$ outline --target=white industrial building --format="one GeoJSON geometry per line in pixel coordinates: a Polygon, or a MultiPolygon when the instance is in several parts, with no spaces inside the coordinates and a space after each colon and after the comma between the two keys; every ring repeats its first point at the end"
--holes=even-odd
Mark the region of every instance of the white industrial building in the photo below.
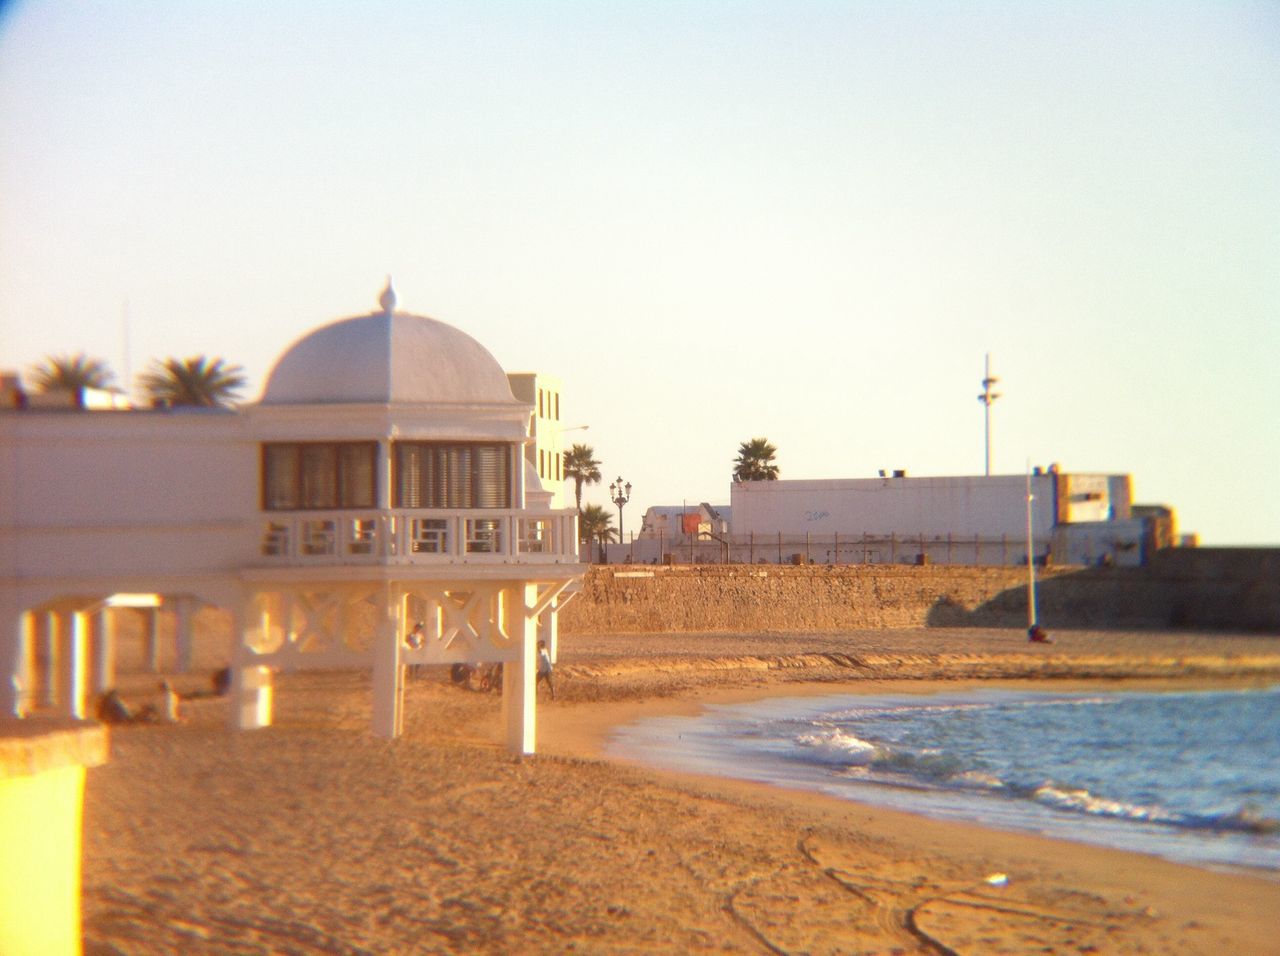
{"type": "Polygon", "coordinates": [[[669,541],[682,541],[690,534],[702,539],[721,537],[730,533],[730,509],[726,506],[714,506],[706,502],[695,505],[667,506],[651,506],[644,513],[637,540],[650,540],[665,539],[669,541]]]}
{"type": "Polygon", "coordinates": [[[502,662],[507,745],[518,753],[535,749],[535,643],[541,637],[555,653],[558,611],[581,582],[575,511],[554,507],[559,475],[558,383],[538,376],[508,376],[484,347],[451,325],[396,310],[389,283],[376,311],[320,327],[294,344],[277,361],[258,402],[234,409],[89,410],[81,407],[0,410],[0,705],[7,714],[42,707],[81,717],[91,696],[114,683],[113,613],[121,605],[158,605],[176,612],[180,665],[190,660],[193,611],[204,604],[229,609],[236,623],[231,720],[239,728],[261,727],[272,720],[272,674],[279,671],[365,668],[373,672],[373,730],[394,737],[402,727],[403,672],[406,664],[502,662]],[[416,649],[404,641],[414,622],[424,622],[428,640],[416,649]]]}
{"type": "Polygon", "coordinates": [[[1147,520],[1133,516],[1130,475],[1065,473],[1052,466],[1028,475],[941,477],[908,477],[903,471],[868,479],[799,480],[736,482],[731,487],[732,535],[735,557],[746,542],[753,558],[826,562],[1010,564],[1026,561],[1029,509],[1034,558],[1064,564],[1135,566],[1143,562],[1144,544],[1151,535],[1147,520]]]}

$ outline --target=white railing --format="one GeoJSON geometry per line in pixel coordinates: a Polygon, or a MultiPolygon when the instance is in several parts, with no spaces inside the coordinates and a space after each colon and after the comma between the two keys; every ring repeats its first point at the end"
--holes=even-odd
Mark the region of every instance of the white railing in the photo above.
{"type": "Polygon", "coordinates": [[[263,518],[260,552],[267,565],[353,564],[508,563],[578,563],[576,512],[572,508],[536,514],[515,510],[476,510],[458,511],[400,509],[388,511],[276,512],[263,518]]]}

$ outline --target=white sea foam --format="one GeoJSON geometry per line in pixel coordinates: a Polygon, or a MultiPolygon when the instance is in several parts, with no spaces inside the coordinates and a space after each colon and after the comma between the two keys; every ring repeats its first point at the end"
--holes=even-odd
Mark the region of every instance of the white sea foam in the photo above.
{"type": "Polygon", "coordinates": [[[1007,788],[1005,782],[993,774],[975,770],[970,770],[952,775],[947,782],[962,789],[985,790],[1003,790],[1007,788]]]}
{"type": "Polygon", "coordinates": [[[813,732],[800,735],[796,739],[797,745],[810,749],[813,759],[818,762],[843,766],[866,766],[881,756],[881,749],[875,745],[834,727],[820,727],[813,732]]]}
{"type": "Polygon", "coordinates": [[[1182,818],[1159,807],[1139,805],[1097,796],[1084,789],[1068,789],[1050,784],[1045,784],[1033,790],[1032,797],[1038,802],[1059,809],[1086,813],[1093,815],[1161,823],[1183,823],[1182,818]]]}

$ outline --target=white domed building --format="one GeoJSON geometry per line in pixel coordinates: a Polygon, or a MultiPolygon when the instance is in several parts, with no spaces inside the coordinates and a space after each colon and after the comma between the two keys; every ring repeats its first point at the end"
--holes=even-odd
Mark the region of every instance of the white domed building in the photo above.
{"type": "Polygon", "coordinates": [[[547,406],[515,398],[507,373],[481,344],[445,322],[397,311],[389,283],[377,311],[325,325],[294,343],[276,362],[258,403],[234,409],[78,410],[7,410],[0,413],[0,678],[0,703],[9,714],[40,708],[82,717],[91,693],[113,686],[115,662],[108,612],[119,605],[160,605],[176,613],[179,667],[190,664],[193,610],[205,603],[233,610],[239,636],[232,664],[232,724],[243,729],[271,723],[271,675],[292,670],[371,668],[373,675],[373,732],[393,738],[401,729],[404,667],[411,664],[501,662],[508,747],[533,753],[536,641],[544,638],[555,656],[558,611],[581,582],[575,511],[554,507],[560,487],[544,488],[531,453],[547,406]],[[405,640],[420,621],[426,640],[405,640]]]}

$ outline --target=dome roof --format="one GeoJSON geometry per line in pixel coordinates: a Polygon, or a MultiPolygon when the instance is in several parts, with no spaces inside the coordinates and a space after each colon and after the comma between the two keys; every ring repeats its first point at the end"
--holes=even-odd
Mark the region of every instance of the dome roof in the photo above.
{"type": "Polygon", "coordinates": [[[452,326],[430,318],[394,311],[394,298],[389,289],[383,296],[384,311],[340,320],[313,331],[291,346],[277,361],[267,381],[260,404],[467,403],[516,404],[506,374],[494,357],[474,339],[452,326]]]}

